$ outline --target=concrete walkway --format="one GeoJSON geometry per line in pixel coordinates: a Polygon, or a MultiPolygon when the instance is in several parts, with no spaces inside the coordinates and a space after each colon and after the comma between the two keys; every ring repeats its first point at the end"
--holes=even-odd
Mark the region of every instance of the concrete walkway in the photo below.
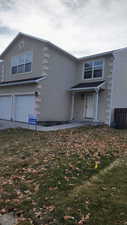
{"type": "Polygon", "coordinates": [[[48,127],[44,126],[36,126],[36,127],[33,125],[28,125],[27,123],[15,122],[4,120],[0,120],[0,130],[3,130],[11,128],[21,128],[33,130],[42,131],[54,131],[66,129],[71,128],[82,127],[88,125],[88,124],[84,122],[85,123],[78,122],[74,122],[66,124],[51,126],[48,127]]]}

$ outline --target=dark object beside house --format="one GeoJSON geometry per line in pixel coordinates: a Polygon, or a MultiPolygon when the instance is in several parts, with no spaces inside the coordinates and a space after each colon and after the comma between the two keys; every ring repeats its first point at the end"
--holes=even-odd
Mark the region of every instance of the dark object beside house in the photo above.
{"type": "Polygon", "coordinates": [[[125,129],[126,128],[127,130],[127,108],[115,108],[114,113],[114,128],[118,128],[125,129]]]}

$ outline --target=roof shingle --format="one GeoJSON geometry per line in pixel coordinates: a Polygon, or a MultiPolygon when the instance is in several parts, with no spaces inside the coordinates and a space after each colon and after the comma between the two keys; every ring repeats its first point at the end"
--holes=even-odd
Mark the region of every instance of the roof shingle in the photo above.
{"type": "Polygon", "coordinates": [[[80,83],[70,88],[73,89],[75,89],[78,88],[76,89],[81,88],[95,88],[102,84],[103,83],[105,82],[103,81],[99,81],[95,82],[92,82],[80,83]]]}

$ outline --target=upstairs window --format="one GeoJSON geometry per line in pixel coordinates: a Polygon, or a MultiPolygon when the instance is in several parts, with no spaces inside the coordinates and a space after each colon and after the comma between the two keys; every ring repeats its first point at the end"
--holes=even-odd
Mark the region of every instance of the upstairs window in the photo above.
{"type": "Polygon", "coordinates": [[[103,60],[96,60],[94,61],[89,61],[85,63],[84,68],[84,79],[100,78],[102,77],[103,71],[103,60]]]}
{"type": "Polygon", "coordinates": [[[27,52],[21,55],[12,57],[11,66],[11,70],[12,74],[20,73],[24,73],[31,72],[32,70],[32,54],[31,52],[27,52]]]}

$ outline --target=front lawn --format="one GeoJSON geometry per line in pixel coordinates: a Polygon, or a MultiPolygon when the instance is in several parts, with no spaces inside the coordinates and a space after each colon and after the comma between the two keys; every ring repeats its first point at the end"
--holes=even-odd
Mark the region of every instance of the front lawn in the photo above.
{"type": "Polygon", "coordinates": [[[127,225],[127,160],[126,156],[127,148],[127,130],[120,130],[110,129],[106,127],[100,127],[94,128],[90,128],[79,128],[53,132],[37,132],[20,129],[11,129],[0,132],[0,214],[3,215],[12,212],[17,219],[17,225],[46,225],[50,224],[55,225],[73,225],[77,224],[98,225],[127,225]],[[115,160],[119,160],[115,166],[115,160]],[[109,170],[104,168],[110,168],[109,170]]]}

